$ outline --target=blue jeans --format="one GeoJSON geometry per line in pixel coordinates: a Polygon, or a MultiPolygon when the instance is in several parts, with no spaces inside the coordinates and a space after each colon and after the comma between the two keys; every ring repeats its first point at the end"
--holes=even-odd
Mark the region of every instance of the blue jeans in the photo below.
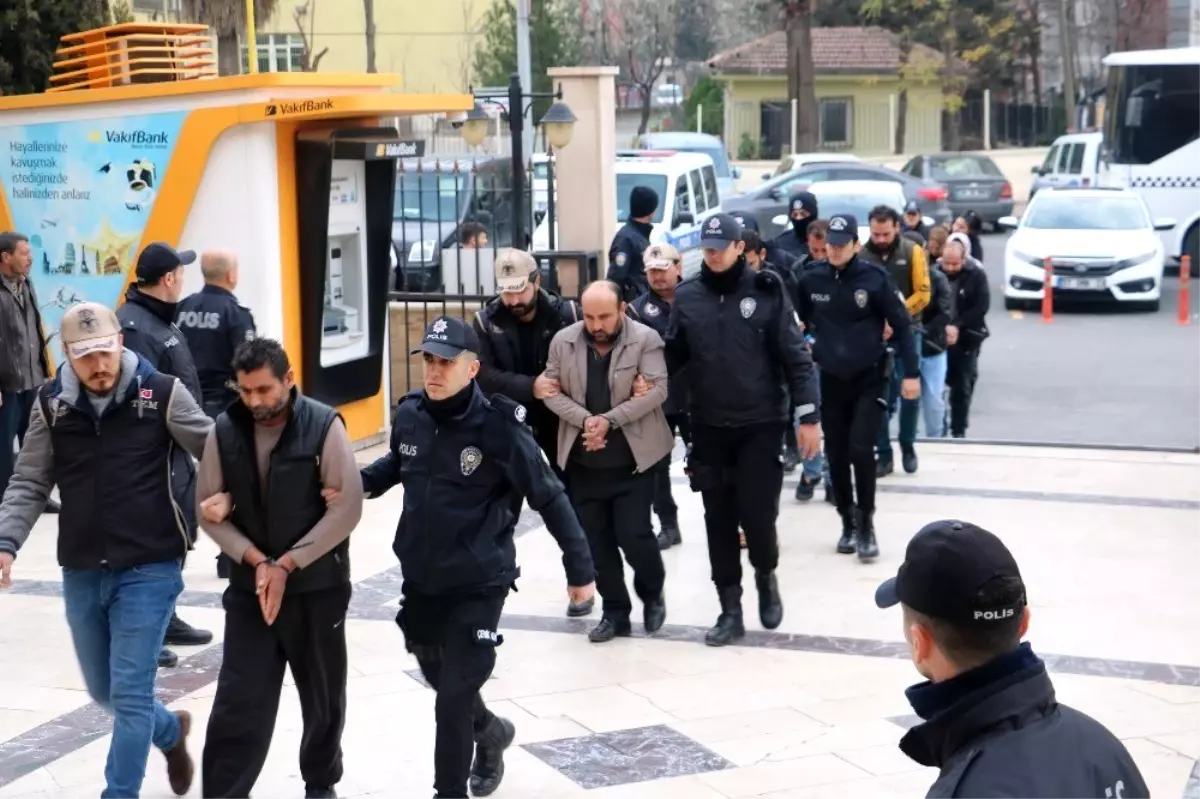
{"type": "MultiPolygon", "coordinates": [[[[898,439],[903,453],[913,449],[920,412],[920,399],[908,400],[901,397],[900,390],[904,370],[899,351],[897,350],[890,380],[888,386],[888,398],[887,411],[882,420],[876,442],[876,454],[880,460],[891,461],[893,456],[890,440],[890,419],[896,412],[897,402],[899,406],[899,430],[898,439]]],[[[914,336],[914,345],[918,354],[921,350],[923,336],[917,332],[914,336]]]]}
{"type": "Polygon", "coordinates": [[[924,418],[925,436],[929,438],[940,438],[945,436],[946,420],[946,407],[944,395],[948,364],[947,352],[943,352],[933,356],[922,356],[920,364],[921,378],[921,392],[920,403],[924,418]]]}
{"type": "Polygon", "coordinates": [[[63,569],[63,589],[67,619],[78,659],[90,697],[114,716],[113,733],[105,770],[106,786],[102,798],[139,797],[151,744],[165,752],[178,745],[181,731],[179,719],[154,697],[157,659],[176,598],[183,589],[180,560],[173,560],[117,570],[91,570],[63,569]]]}

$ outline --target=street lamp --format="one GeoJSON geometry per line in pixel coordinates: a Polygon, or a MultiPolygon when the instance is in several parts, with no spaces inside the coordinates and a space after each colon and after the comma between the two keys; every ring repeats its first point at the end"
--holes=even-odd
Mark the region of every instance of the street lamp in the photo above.
{"type": "MultiPolygon", "coordinates": [[[[477,94],[474,108],[468,113],[461,127],[461,133],[468,146],[480,146],[486,137],[489,117],[479,104],[479,99],[500,99],[506,101],[512,158],[512,227],[514,244],[520,242],[524,224],[525,165],[523,159],[523,120],[532,107],[532,102],[527,106],[525,100],[551,99],[555,100],[541,121],[546,127],[546,136],[553,148],[564,147],[571,141],[572,127],[576,118],[567,105],[563,103],[561,87],[554,93],[536,92],[524,93],[518,73],[511,73],[506,93],[477,94]]],[[[553,178],[551,174],[550,195],[554,192],[553,178]]],[[[548,205],[548,214],[552,213],[553,205],[548,205]]],[[[552,215],[549,224],[555,224],[552,215]]]]}

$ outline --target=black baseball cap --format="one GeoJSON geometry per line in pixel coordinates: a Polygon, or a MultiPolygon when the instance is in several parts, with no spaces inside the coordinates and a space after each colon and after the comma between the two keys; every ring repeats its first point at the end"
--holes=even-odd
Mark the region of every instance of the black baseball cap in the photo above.
{"type": "Polygon", "coordinates": [[[836,214],[829,219],[826,240],[828,244],[840,246],[859,239],[859,226],[856,217],[851,214],[836,214]]]}
{"type": "Polygon", "coordinates": [[[748,214],[735,213],[731,215],[735,221],[745,230],[759,231],[759,227],[757,221],[752,215],[748,214]]]}
{"type": "Polygon", "coordinates": [[[956,520],[940,520],[926,525],[909,541],[904,560],[896,576],[883,582],[876,591],[875,600],[878,607],[888,608],[901,603],[928,617],[965,624],[984,624],[1009,619],[1020,614],[1026,604],[1025,590],[1018,566],[1010,551],[997,536],[973,524],[956,520]],[[1011,604],[1000,606],[981,604],[979,594],[991,582],[1003,577],[1021,583],[1020,597],[1011,604]]]}
{"type": "Polygon", "coordinates": [[[914,200],[910,200],[904,207],[904,214],[919,214],[921,210],[918,202],[914,200]]]}
{"type": "Polygon", "coordinates": [[[710,217],[702,223],[700,246],[705,249],[726,249],[730,244],[741,240],[742,227],[734,217],[728,214],[722,213],[710,217]]]}
{"type": "Polygon", "coordinates": [[[472,327],[461,319],[453,316],[440,316],[427,326],[423,339],[420,345],[412,350],[410,354],[427,353],[443,359],[456,359],[462,352],[467,351],[478,354],[480,345],[477,335],[472,327]]]}
{"type": "Polygon", "coordinates": [[[176,250],[166,243],[160,242],[152,242],[145,247],[138,256],[136,267],[136,277],[139,284],[154,284],[181,266],[189,265],[196,260],[196,253],[191,250],[176,250]]]}

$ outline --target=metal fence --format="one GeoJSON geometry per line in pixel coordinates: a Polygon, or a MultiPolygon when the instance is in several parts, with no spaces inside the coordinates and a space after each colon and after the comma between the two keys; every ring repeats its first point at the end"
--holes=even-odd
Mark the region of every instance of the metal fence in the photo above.
{"type": "Polygon", "coordinates": [[[482,306],[495,297],[495,260],[500,250],[511,247],[533,251],[541,269],[542,288],[567,296],[576,296],[585,284],[598,276],[599,253],[554,250],[553,199],[548,189],[553,176],[552,160],[544,154],[535,154],[533,162],[515,176],[511,156],[490,154],[440,157],[436,155],[399,160],[394,201],[390,293],[391,390],[393,402],[420,385],[420,359],[409,354],[430,321],[440,315],[456,315],[469,321],[482,306]]]}
{"type": "Polygon", "coordinates": [[[1049,97],[1047,102],[1038,103],[1002,100],[989,93],[979,92],[968,94],[959,113],[962,150],[1006,147],[1032,147],[1049,146],[1058,136],[1067,132],[1066,108],[1060,96],[1049,97]],[[990,136],[985,136],[985,125],[990,127],[990,136]]]}

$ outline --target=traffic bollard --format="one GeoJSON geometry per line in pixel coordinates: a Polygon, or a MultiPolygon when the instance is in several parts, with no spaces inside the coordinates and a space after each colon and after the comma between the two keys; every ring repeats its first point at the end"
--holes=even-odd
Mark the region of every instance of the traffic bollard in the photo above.
{"type": "Polygon", "coordinates": [[[1178,315],[1178,324],[1187,326],[1190,322],[1190,298],[1189,289],[1191,260],[1190,255],[1184,254],[1181,259],[1179,277],[1180,285],[1178,315]]]}
{"type": "Polygon", "coordinates": [[[1042,301],[1042,311],[1041,322],[1050,324],[1053,320],[1053,263],[1051,257],[1044,258],[1044,289],[1042,301]]]}

